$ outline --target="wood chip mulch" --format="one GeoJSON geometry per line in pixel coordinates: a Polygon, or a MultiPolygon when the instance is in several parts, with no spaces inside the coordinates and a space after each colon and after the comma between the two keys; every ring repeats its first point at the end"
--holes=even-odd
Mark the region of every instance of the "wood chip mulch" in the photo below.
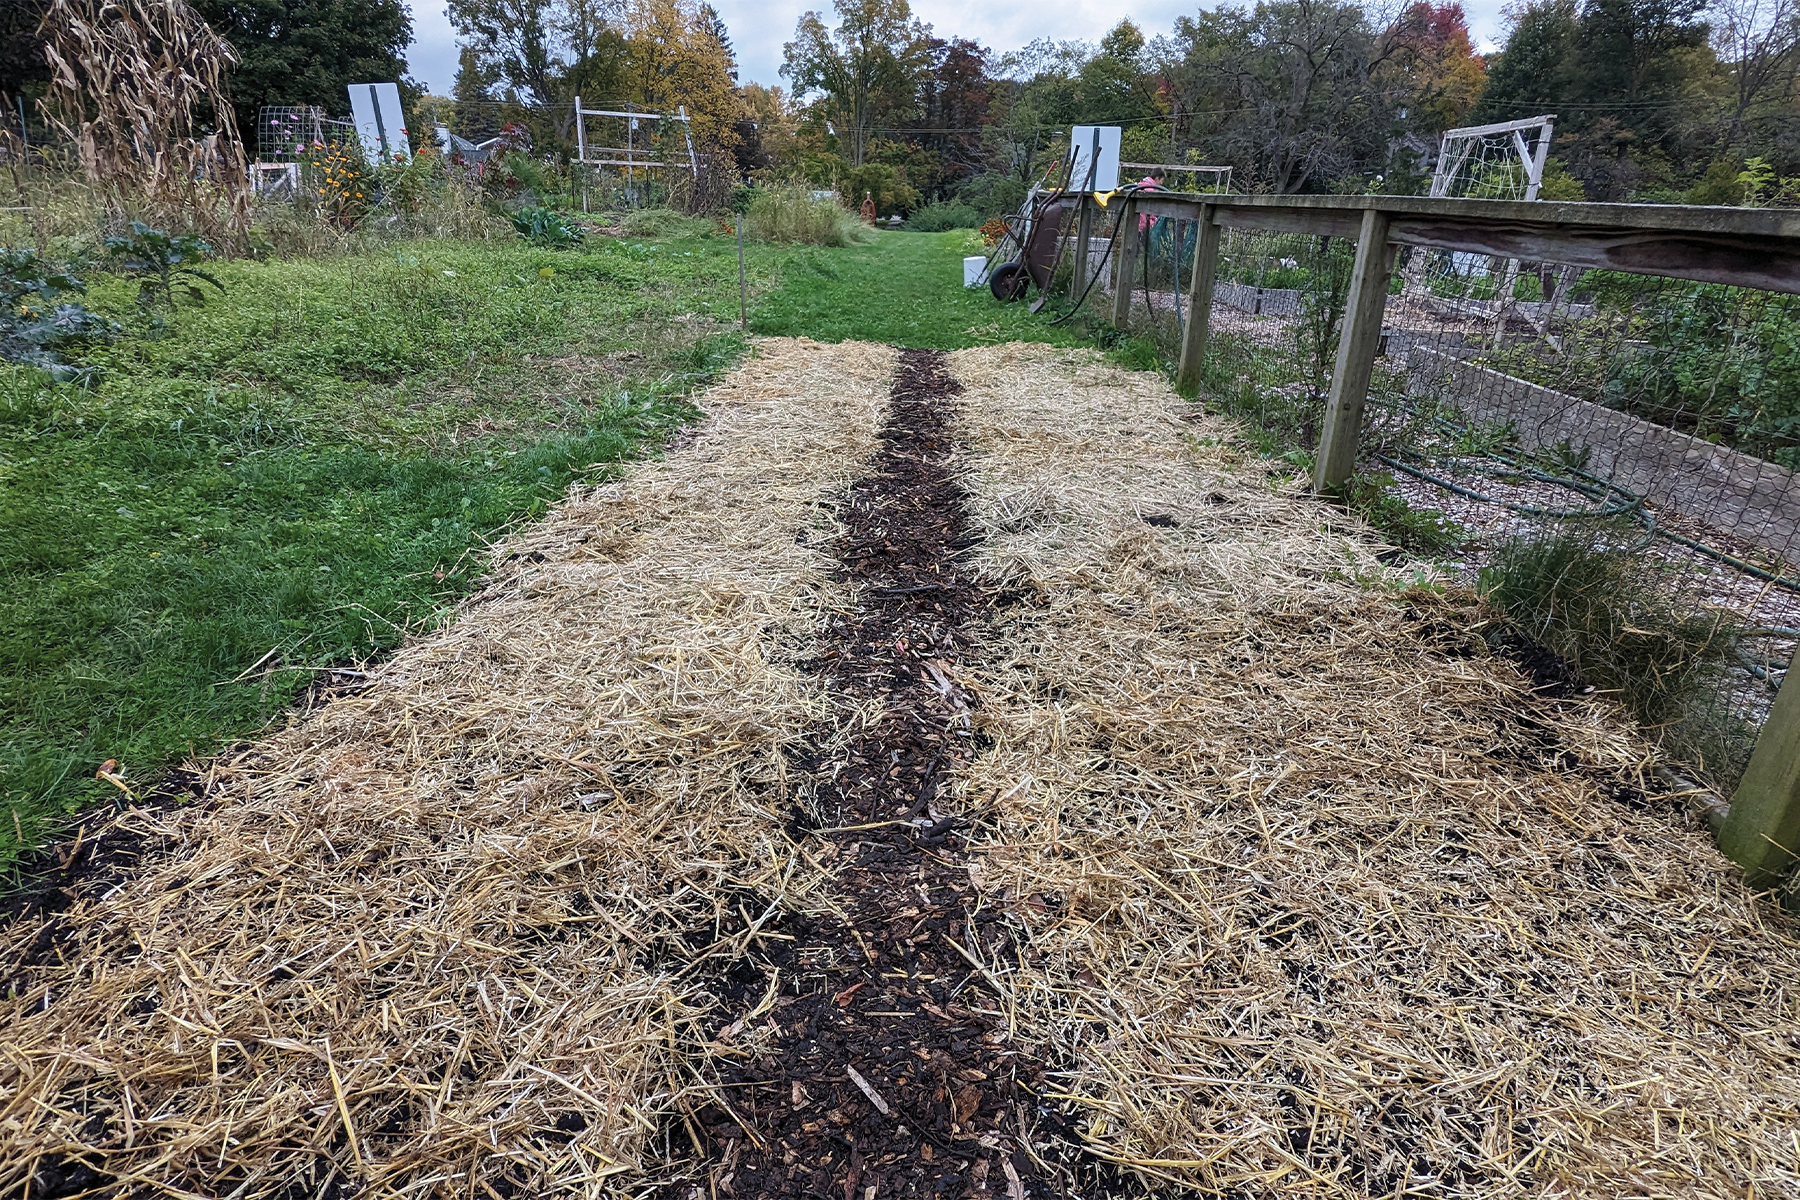
{"type": "Polygon", "coordinates": [[[988,966],[1019,953],[999,912],[982,906],[961,854],[960,817],[938,809],[938,787],[974,753],[969,696],[954,682],[989,602],[958,561],[973,540],[950,460],[954,447],[947,411],[961,391],[936,352],[905,353],[893,386],[893,403],[871,474],[854,488],[841,515],[849,531],[836,548],[844,576],[857,587],[858,607],[835,618],[815,664],[842,713],[878,710],[873,721],[799,763],[814,785],[805,831],[840,868],[831,902],[840,915],[816,921],[791,917],[782,931],[793,939],[766,942],[758,973],[739,979],[745,1009],[774,989],[767,1013],[720,1030],[717,1045],[747,1048],[721,1055],[713,1101],[692,1122],[707,1153],[673,1194],[694,1197],[1044,1196],[1069,1193],[1068,1172],[1043,1157],[1063,1141],[1058,1114],[1039,1103],[1046,1068],[1013,1038],[1002,1001],[984,977],[988,966]]]}

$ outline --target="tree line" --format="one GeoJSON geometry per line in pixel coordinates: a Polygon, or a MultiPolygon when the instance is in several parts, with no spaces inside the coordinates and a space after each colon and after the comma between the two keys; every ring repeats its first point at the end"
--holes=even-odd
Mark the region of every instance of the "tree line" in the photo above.
{"type": "Polygon", "coordinates": [[[1042,40],[1004,53],[935,29],[914,17],[906,0],[835,0],[834,9],[801,14],[776,84],[737,82],[728,33],[714,11],[696,0],[452,0],[465,48],[456,101],[474,114],[512,97],[554,108],[574,93],[611,93],[651,105],[680,97],[705,117],[708,142],[746,173],[802,177],[857,198],[871,191],[884,212],[936,200],[961,201],[985,212],[1010,208],[1065,150],[1071,124],[1122,125],[1126,161],[1231,165],[1238,188],[1279,192],[1418,192],[1427,188],[1440,134],[1448,128],[1555,113],[1557,130],[1544,189],[1546,198],[1714,203],[1786,203],[1800,187],[1800,0],[1530,0],[1509,10],[1509,34],[1498,54],[1477,55],[1459,3],[1418,0],[1390,8],[1333,0],[1275,0],[1196,11],[1153,36],[1124,19],[1097,42],[1042,40]],[[685,70],[647,71],[632,43],[649,28],[685,70]]]}
{"type": "MultiPolygon", "coordinates": [[[[1043,39],[1003,53],[917,20],[905,0],[846,0],[800,15],[777,82],[740,81],[728,28],[705,0],[449,0],[462,55],[451,97],[428,97],[404,76],[410,19],[402,0],[189,0],[238,52],[231,95],[247,137],[261,105],[311,103],[341,111],[351,79],[399,78],[421,118],[477,140],[511,124],[527,132],[539,153],[567,156],[573,148],[572,100],[663,111],[685,106],[703,153],[745,175],[804,179],[857,198],[870,191],[885,214],[940,200],[994,213],[1012,207],[1064,152],[1072,123],[1120,124],[1127,161],[1231,165],[1237,189],[1282,192],[1421,192],[1427,185],[1440,133],[1455,126],[1556,113],[1556,135],[1544,193],[1548,198],[1713,203],[1792,203],[1800,189],[1800,0],[1528,0],[1508,10],[1509,35],[1496,55],[1477,55],[1460,4],[1421,0],[1386,8],[1337,0],[1273,0],[1201,10],[1152,35],[1125,19],[1096,42],[1043,39]]],[[[34,0],[20,0],[0,15],[0,96],[30,95],[43,74],[32,54],[34,0]]]]}

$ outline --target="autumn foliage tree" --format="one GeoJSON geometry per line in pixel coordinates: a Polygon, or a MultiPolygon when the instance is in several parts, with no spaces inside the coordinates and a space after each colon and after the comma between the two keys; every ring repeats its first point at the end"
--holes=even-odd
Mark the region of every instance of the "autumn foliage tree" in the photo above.
{"type": "Polygon", "coordinates": [[[1419,0],[1404,11],[1387,33],[1399,52],[1390,58],[1386,79],[1407,97],[1407,120],[1411,130],[1432,135],[1463,124],[1485,85],[1485,61],[1475,54],[1464,10],[1460,3],[1433,4],[1427,0],[1419,0]]]}
{"type": "Polygon", "coordinates": [[[627,98],[653,111],[672,112],[685,107],[696,141],[707,146],[730,149],[738,141],[737,123],[743,110],[732,80],[733,64],[713,10],[692,0],[634,0],[624,15],[627,98]]]}
{"type": "Polygon", "coordinates": [[[495,103],[510,101],[538,115],[558,142],[572,141],[574,97],[581,95],[585,104],[630,104],[653,112],[689,111],[696,141],[709,148],[731,148],[744,111],[732,78],[735,68],[717,11],[697,0],[450,0],[449,14],[463,41],[464,57],[457,84],[458,102],[470,108],[486,97],[495,103]]]}
{"type": "Polygon", "coordinates": [[[915,87],[930,69],[930,29],[913,17],[907,0],[836,0],[838,29],[829,32],[820,12],[807,12],[799,19],[794,40],[786,44],[782,73],[791,80],[794,97],[802,100],[815,95],[831,117],[852,167],[862,166],[878,120],[908,113],[915,100],[915,87]]]}

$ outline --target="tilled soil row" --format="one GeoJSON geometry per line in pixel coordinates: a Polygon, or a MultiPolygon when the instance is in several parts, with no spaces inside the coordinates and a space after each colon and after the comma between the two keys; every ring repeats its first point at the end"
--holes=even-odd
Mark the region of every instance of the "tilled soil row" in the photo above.
{"type": "Polygon", "coordinates": [[[853,488],[842,518],[849,530],[836,549],[845,579],[854,584],[859,606],[834,618],[815,666],[841,712],[874,714],[847,738],[797,764],[812,781],[812,811],[801,824],[838,871],[825,919],[790,918],[743,994],[752,1000],[774,986],[767,1012],[719,1032],[715,1101],[698,1114],[712,1158],[686,1195],[760,1197],[1036,1196],[1065,1192],[1065,1172],[1043,1161],[1030,1144],[1038,1123],[1043,1064],[1013,1041],[1000,999],[983,977],[988,965],[1015,956],[1010,929],[970,883],[956,818],[937,809],[938,787],[974,753],[968,697],[953,682],[989,601],[958,562],[973,539],[950,463],[954,447],[947,410],[961,391],[935,351],[903,354],[872,474],[853,488]]]}

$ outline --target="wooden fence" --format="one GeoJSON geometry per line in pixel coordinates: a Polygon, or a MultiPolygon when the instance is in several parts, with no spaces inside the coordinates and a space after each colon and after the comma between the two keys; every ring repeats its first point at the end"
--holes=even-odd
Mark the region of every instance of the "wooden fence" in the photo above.
{"type": "MultiPolygon", "coordinates": [[[[1222,231],[1230,229],[1329,236],[1355,240],[1356,248],[1315,467],[1315,489],[1330,495],[1352,476],[1396,255],[1406,246],[1800,294],[1800,211],[1679,206],[1533,202],[1406,197],[1230,196],[1141,192],[1125,196],[1114,229],[1135,231],[1140,215],[1186,222],[1198,227],[1176,381],[1183,390],[1197,385],[1207,345],[1222,231]]],[[[1739,864],[1752,886],[1774,886],[1800,865],[1800,675],[1791,665],[1727,815],[1715,826],[1721,849],[1739,864]]],[[[1126,235],[1113,253],[1112,321],[1122,329],[1130,324],[1132,287],[1140,239],[1126,235]]],[[[1069,195],[1059,201],[1077,217],[1076,264],[1088,264],[1097,211],[1090,197],[1069,195]]]]}

